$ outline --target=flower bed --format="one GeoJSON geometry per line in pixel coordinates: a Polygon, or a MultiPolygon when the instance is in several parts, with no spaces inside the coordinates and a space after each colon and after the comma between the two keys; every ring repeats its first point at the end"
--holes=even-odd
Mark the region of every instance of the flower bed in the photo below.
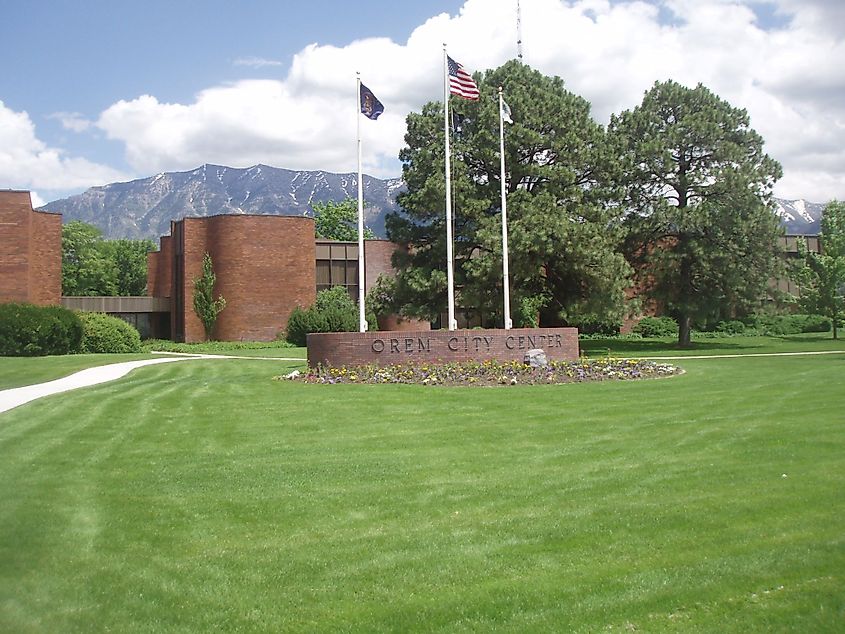
{"type": "Polygon", "coordinates": [[[479,386],[557,384],[615,380],[636,380],[671,376],[681,373],[680,369],[672,365],[648,360],[607,358],[597,359],[583,358],[577,361],[550,362],[547,366],[535,368],[517,361],[504,362],[492,361],[455,363],[432,365],[403,365],[381,366],[371,365],[348,367],[312,368],[303,373],[295,372],[285,376],[274,377],[280,380],[287,379],[319,384],[405,384],[467,386],[479,386]]]}

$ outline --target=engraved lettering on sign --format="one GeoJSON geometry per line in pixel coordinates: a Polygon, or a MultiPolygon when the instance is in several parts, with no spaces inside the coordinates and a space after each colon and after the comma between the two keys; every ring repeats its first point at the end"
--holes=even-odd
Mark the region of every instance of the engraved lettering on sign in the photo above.
{"type": "Polygon", "coordinates": [[[399,353],[399,340],[395,338],[391,338],[390,341],[390,352],[393,353],[399,353]]]}
{"type": "Polygon", "coordinates": [[[459,349],[457,345],[458,341],[458,338],[453,336],[449,338],[448,344],[447,344],[450,350],[455,352],[459,349]]]}
{"type": "Polygon", "coordinates": [[[371,345],[372,351],[378,354],[384,351],[385,347],[385,343],[383,339],[374,339],[371,345]]]}

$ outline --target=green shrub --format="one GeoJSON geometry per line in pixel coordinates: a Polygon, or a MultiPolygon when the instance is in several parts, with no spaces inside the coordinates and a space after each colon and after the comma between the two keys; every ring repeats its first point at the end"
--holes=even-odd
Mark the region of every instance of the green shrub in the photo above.
{"type": "Polygon", "coordinates": [[[86,353],[132,353],[141,352],[140,336],[137,330],[131,325],[119,318],[102,313],[90,312],[80,312],[78,315],[83,324],[82,351],[86,353]]]}
{"type": "Polygon", "coordinates": [[[588,319],[581,321],[575,321],[572,325],[578,328],[579,332],[588,335],[613,336],[619,334],[621,324],[613,322],[603,321],[596,321],[588,319]]]}
{"type": "MultiPolygon", "coordinates": [[[[359,330],[359,317],[357,308],[352,312],[336,307],[335,306],[318,313],[325,321],[327,327],[320,332],[353,332],[359,330]]],[[[316,329],[311,332],[318,332],[316,329]]]]}
{"type": "Polygon", "coordinates": [[[333,309],[343,311],[348,311],[357,314],[357,307],[344,286],[334,286],[318,292],[315,300],[314,307],[320,312],[324,312],[333,309]]]}
{"type": "Polygon", "coordinates": [[[831,318],[821,315],[796,315],[800,320],[802,333],[821,332],[830,332],[832,328],[831,318]]]}
{"type": "Polygon", "coordinates": [[[276,340],[268,342],[260,341],[217,341],[190,343],[176,342],[168,340],[149,339],[142,341],[142,352],[160,351],[196,354],[209,353],[235,353],[239,351],[248,350],[285,349],[295,347],[286,341],[276,340]]]}
{"type": "Polygon", "coordinates": [[[640,334],[643,338],[676,336],[678,332],[678,324],[673,318],[666,316],[660,317],[644,317],[632,328],[632,332],[640,334]]]}
{"type": "Polygon", "coordinates": [[[717,323],[714,331],[721,334],[732,335],[742,334],[745,332],[746,328],[745,324],[741,321],[737,320],[731,320],[727,321],[722,321],[717,323]]]}
{"type": "Polygon", "coordinates": [[[517,303],[513,316],[514,325],[519,328],[535,328],[539,327],[539,317],[541,309],[548,303],[549,297],[543,294],[522,297],[517,303]]]}
{"type": "Polygon", "coordinates": [[[327,332],[328,328],[326,318],[313,308],[303,309],[297,306],[292,312],[288,320],[286,340],[294,345],[304,347],[306,344],[306,335],[313,332],[327,332]]]}
{"type": "Polygon", "coordinates": [[[813,332],[829,332],[832,326],[830,318],[819,315],[791,314],[787,315],[755,315],[748,320],[751,327],[760,335],[776,336],[797,334],[813,332]]]}
{"type": "MultiPolygon", "coordinates": [[[[359,329],[359,313],[357,305],[353,302],[345,288],[340,286],[336,286],[329,289],[323,290],[318,293],[314,305],[307,309],[296,307],[289,317],[286,333],[286,340],[297,346],[305,346],[307,342],[307,334],[325,332],[353,332],[359,329]]],[[[368,314],[368,327],[376,328],[374,315],[368,314]]]]}
{"type": "Polygon", "coordinates": [[[82,333],[82,326],[77,316],[71,311],[59,306],[41,307],[24,303],[10,303],[0,305],[0,356],[30,356],[61,355],[79,352],[82,333]]]}

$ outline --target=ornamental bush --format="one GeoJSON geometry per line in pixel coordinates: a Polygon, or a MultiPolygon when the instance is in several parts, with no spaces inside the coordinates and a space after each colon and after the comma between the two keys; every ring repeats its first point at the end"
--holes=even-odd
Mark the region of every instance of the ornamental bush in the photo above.
{"type": "Polygon", "coordinates": [[[631,330],[645,338],[675,336],[678,332],[678,324],[673,318],[666,316],[661,317],[643,317],[631,330]]]}
{"type": "Polygon", "coordinates": [[[821,315],[791,314],[789,315],[756,315],[749,319],[749,326],[762,335],[776,336],[817,332],[829,332],[832,327],[830,318],[821,315]]]}
{"type": "Polygon", "coordinates": [[[104,313],[88,312],[77,313],[83,325],[83,333],[81,349],[85,353],[132,353],[141,352],[141,345],[140,336],[137,329],[121,319],[104,313]]]}
{"type": "Polygon", "coordinates": [[[82,324],[74,312],[59,306],[41,307],[25,303],[9,303],[0,305],[0,356],[30,356],[61,355],[79,352],[82,335],[82,324]]]}
{"type": "MultiPolygon", "coordinates": [[[[306,335],[310,333],[333,332],[353,332],[359,329],[359,315],[357,306],[350,297],[346,289],[340,286],[337,286],[320,291],[317,295],[314,305],[307,309],[298,307],[293,310],[288,320],[285,340],[297,346],[305,346],[307,342],[306,335]]],[[[369,329],[375,329],[375,316],[368,312],[367,319],[369,329]]]]}
{"type": "Polygon", "coordinates": [[[306,344],[306,337],[308,333],[317,332],[328,332],[327,322],[324,316],[316,311],[314,308],[303,309],[297,306],[292,312],[288,320],[286,338],[286,340],[296,346],[304,347],[306,344]]]}
{"type": "Polygon", "coordinates": [[[737,320],[730,320],[726,321],[721,321],[716,324],[715,331],[720,334],[733,335],[743,334],[745,332],[746,328],[745,324],[741,321],[737,320]]]}

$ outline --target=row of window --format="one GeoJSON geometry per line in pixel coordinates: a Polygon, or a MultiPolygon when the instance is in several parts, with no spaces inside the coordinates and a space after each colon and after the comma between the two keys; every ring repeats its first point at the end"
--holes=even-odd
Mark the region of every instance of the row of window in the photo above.
{"type": "Polygon", "coordinates": [[[344,286],[351,297],[357,304],[358,298],[358,244],[318,243],[316,245],[316,288],[318,292],[335,286],[344,286]]]}

